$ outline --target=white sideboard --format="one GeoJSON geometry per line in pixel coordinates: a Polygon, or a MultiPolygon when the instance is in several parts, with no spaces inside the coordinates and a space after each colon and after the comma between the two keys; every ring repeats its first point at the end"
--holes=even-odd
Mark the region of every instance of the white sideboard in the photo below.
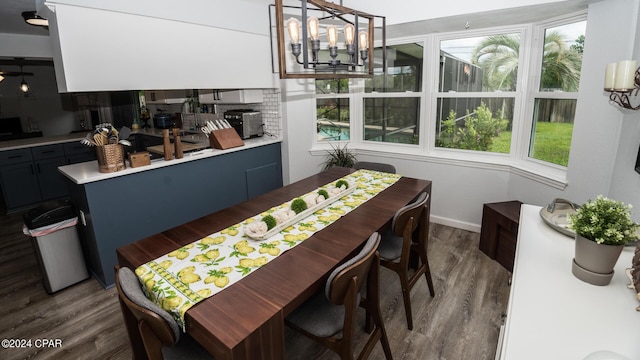
{"type": "Polygon", "coordinates": [[[523,205],[521,209],[517,247],[507,315],[498,358],[502,360],[555,360],[581,360],[596,351],[605,350],[613,351],[630,359],[640,359],[640,313],[635,310],[639,304],[634,290],[627,288],[628,279],[623,271],[631,265],[634,247],[626,247],[617,263],[614,276],[610,284],[606,286],[596,286],[583,282],[572,275],[571,268],[574,251],[574,239],[556,232],[539,217],[540,206],[523,205]]]}

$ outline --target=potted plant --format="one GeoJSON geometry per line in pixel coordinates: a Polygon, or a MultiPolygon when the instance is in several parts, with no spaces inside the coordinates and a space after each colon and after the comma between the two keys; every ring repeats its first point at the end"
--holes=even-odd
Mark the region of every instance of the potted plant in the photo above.
{"type": "Polygon", "coordinates": [[[613,269],[623,248],[626,243],[637,240],[640,226],[631,220],[630,212],[632,207],[621,202],[598,195],[595,200],[590,200],[577,209],[575,213],[568,216],[569,226],[576,233],[575,254],[572,269],[572,273],[581,280],[596,285],[607,285],[613,276],[613,269]]]}
{"type": "Polygon", "coordinates": [[[355,155],[348,149],[346,143],[343,147],[331,145],[332,149],[327,151],[327,153],[323,167],[323,170],[326,170],[330,168],[335,166],[346,167],[350,168],[354,166],[355,162],[357,161],[355,155]]]}

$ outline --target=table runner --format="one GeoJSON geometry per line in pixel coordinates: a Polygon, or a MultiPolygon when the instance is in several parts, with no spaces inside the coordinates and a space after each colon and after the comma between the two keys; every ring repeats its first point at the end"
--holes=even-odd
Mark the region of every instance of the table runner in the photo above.
{"type": "Polygon", "coordinates": [[[356,190],[277,233],[264,241],[255,241],[243,234],[243,226],[252,222],[261,220],[264,216],[289,206],[292,200],[253,216],[239,223],[200,239],[138,267],[135,271],[141,282],[147,297],[169,312],[185,331],[184,315],[191,306],[219,292],[308,238],[316,232],[325,228],[399,180],[401,175],[361,169],[305,194],[300,194],[299,198],[303,198],[342,179],[355,184],[356,190]]]}

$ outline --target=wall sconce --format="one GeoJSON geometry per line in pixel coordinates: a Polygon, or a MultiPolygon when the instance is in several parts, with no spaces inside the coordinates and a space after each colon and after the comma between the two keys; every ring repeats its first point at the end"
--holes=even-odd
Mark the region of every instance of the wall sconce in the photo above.
{"type": "Polygon", "coordinates": [[[610,93],[609,98],[611,102],[613,102],[626,109],[635,110],[640,110],[640,104],[636,106],[631,105],[629,95],[637,96],[640,86],[640,68],[636,69],[636,60],[625,60],[615,63],[610,63],[606,65],[604,90],[610,93]]]}
{"type": "Polygon", "coordinates": [[[301,0],[301,7],[283,6],[283,0],[275,0],[279,72],[281,78],[308,78],[325,79],[359,77],[372,77],[374,69],[373,55],[374,39],[374,26],[377,20],[382,30],[383,65],[385,64],[386,34],[386,17],[373,15],[321,0],[301,0]],[[338,42],[341,34],[344,41],[344,54],[340,55],[338,42]],[[326,37],[326,46],[323,50],[321,39],[326,37]],[[285,28],[290,46],[286,47],[285,28]],[[287,68],[287,63],[294,63],[293,67],[287,68]],[[285,20],[285,9],[289,18],[285,20]],[[291,54],[295,63],[291,59],[291,54]]]}

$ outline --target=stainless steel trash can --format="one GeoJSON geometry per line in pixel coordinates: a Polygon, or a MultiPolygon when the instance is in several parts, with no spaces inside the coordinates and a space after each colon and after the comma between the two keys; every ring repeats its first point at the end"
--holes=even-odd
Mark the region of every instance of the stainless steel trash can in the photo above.
{"type": "Polygon", "coordinates": [[[46,203],[24,214],[25,225],[23,230],[25,234],[32,236],[43,274],[43,281],[45,289],[50,294],[72,285],[89,277],[76,227],[77,221],[77,216],[74,206],[67,200],[46,203]]]}

